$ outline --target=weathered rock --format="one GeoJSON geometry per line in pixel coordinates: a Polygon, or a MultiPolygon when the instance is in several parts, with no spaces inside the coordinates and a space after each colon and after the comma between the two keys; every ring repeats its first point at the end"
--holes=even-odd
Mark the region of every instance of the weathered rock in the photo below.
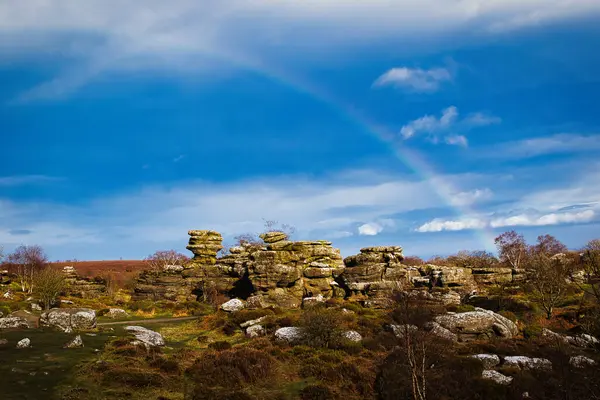
{"type": "Polygon", "coordinates": [[[433,300],[437,301],[444,305],[461,305],[461,295],[454,291],[449,291],[447,292],[433,292],[432,294],[433,300]]]}
{"type": "Polygon", "coordinates": [[[34,311],[40,311],[44,310],[42,308],[39,304],[35,303],[31,303],[31,310],[34,311]]]}
{"type": "Polygon", "coordinates": [[[303,299],[303,303],[302,303],[304,307],[311,306],[313,306],[317,304],[322,303],[326,300],[325,299],[322,294],[312,297],[306,297],[303,299]]]}
{"type": "Polygon", "coordinates": [[[362,335],[356,331],[351,330],[343,333],[342,336],[346,339],[353,342],[358,342],[362,341],[362,335]]]}
{"type": "Polygon", "coordinates": [[[79,348],[84,347],[84,345],[82,339],[80,335],[78,335],[70,341],[66,343],[63,347],[64,348],[79,348]]]}
{"type": "Polygon", "coordinates": [[[259,337],[260,336],[264,336],[266,331],[265,330],[263,326],[259,324],[258,324],[250,326],[246,330],[246,335],[251,338],[259,337]]]}
{"type": "Polygon", "coordinates": [[[129,317],[129,315],[125,310],[118,308],[109,308],[109,310],[103,315],[109,318],[115,319],[118,318],[125,318],[129,317]]]}
{"type": "Polygon", "coordinates": [[[445,328],[457,335],[459,341],[465,341],[479,339],[490,338],[496,336],[504,338],[511,338],[518,334],[518,329],[514,323],[506,318],[489,310],[485,310],[477,307],[476,310],[462,313],[449,313],[436,317],[435,321],[445,328]]]}
{"type": "Polygon", "coordinates": [[[446,340],[455,342],[459,340],[458,335],[452,332],[435,321],[430,323],[426,326],[430,331],[434,335],[438,337],[446,340]]]}
{"type": "Polygon", "coordinates": [[[185,268],[181,265],[165,265],[162,269],[166,272],[177,273],[182,272],[185,268]]]}
{"type": "Polygon", "coordinates": [[[0,346],[4,346],[4,345],[8,344],[8,340],[6,339],[0,339],[0,346]]]}
{"type": "Polygon", "coordinates": [[[447,287],[456,289],[464,292],[473,290],[475,287],[475,283],[470,269],[466,268],[445,266],[439,266],[431,264],[427,264],[419,268],[422,275],[429,277],[429,281],[431,286],[447,287]]]}
{"type": "Polygon", "coordinates": [[[503,385],[509,385],[513,382],[513,378],[502,374],[501,373],[494,370],[484,370],[482,373],[482,379],[490,380],[493,381],[498,384],[503,385]]]}
{"type": "Polygon", "coordinates": [[[231,312],[238,311],[242,310],[245,307],[244,302],[239,299],[231,299],[221,305],[221,309],[227,312],[231,312]]]}
{"type": "Polygon", "coordinates": [[[552,364],[549,360],[542,358],[532,358],[524,356],[508,356],[504,358],[504,365],[521,369],[526,370],[552,370],[552,364]]]}
{"type": "Polygon", "coordinates": [[[137,345],[141,345],[147,348],[164,346],[165,344],[164,338],[159,333],[143,327],[139,326],[128,326],[124,328],[128,332],[134,335],[136,340],[133,341],[132,344],[137,345]]]}
{"type": "Polygon", "coordinates": [[[590,335],[586,334],[582,334],[571,336],[564,335],[557,333],[543,327],[542,332],[542,337],[548,338],[561,341],[566,344],[569,344],[576,347],[580,347],[584,348],[589,347],[595,347],[600,341],[596,338],[590,335]]]}
{"type": "Polygon", "coordinates": [[[579,355],[580,356],[574,356],[570,358],[569,363],[572,366],[576,368],[584,368],[596,365],[596,361],[588,357],[579,355]]]}
{"type": "Polygon", "coordinates": [[[265,316],[252,320],[247,321],[240,324],[240,327],[244,329],[250,327],[254,325],[257,325],[266,320],[267,316],[265,316]]]}
{"type": "Polygon", "coordinates": [[[10,316],[8,317],[0,318],[0,329],[26,329],[30,327],[26,319],[19,317],[14,317],[10,316]]]}
{"type": "Polygon", "coordinates": [[[73,266],[65,266],[62,271],[65,276],[67,287],[65,291],[67,295],[83,298],[97,298],[106,294],[107,288],[107,283],[105,279],[99,278],[91,278],[79,276],[76,270],[73,266]]]}
{"type": "Polygon", "coordinates": [[[418,327],[414,325],[406,324],[400,325],[394,324],[390,324],[389,327],[394,335],[398,338],[402,339],[407,335],[405,334],[410,334],[418,331],[418,327]]]}
{"type": "Polygon", "coordinates": [[[63,308],[65,309],[55,308],[43,313],[40,318],[40,325],[57,328],[65,332],[70,332],[80,330],[92,329],[96,327],[96,314],[94,310],[86,308],[63,308]]]}
{"type": "Polygon", "coordinates": [[[472,355],[471,357],[480,361],[484,367],[484,369],[489,369],[494,367],[500,364],[500,358],[498,355],[492,354],[475,354],[477,355],[472,355]]]}
{"type": "Polygon", "coordinates": [[[472,275],[476,283],[480,285],[494,285],[506,283],[512,281],[513,277],[513,272],[511,268],[491,267],[472,267],[472,275]]]}
{"type": "Polygon", "coordinates": [[[268,232],[264,233],[259,236],[265,243],[270,244],[279,242],[284,241],[288,239],[288,235],[286,233],[277,231],[272,231],[274,232],[268,232]]]}
{"type": "Polygon", "coordinates": [[[31,346],[31,342],[29,338],[24,338],[17,343],[16,348],[19,349],[29,348],[31,346]]]}
{"type": "Polygon", "coordinates": [[[303,339],[304,335],[302,328],[296,327],[284,327],[278,329],[275,333],[275,338],[280,341],[286,342],[290,344],[298,343],[303,339]]]}
{"type": "Polygon", "coordinates": [[[191,230],[187,233],[190,237],[188,246],[186,248],[194,254],[194,261],[204,264],[216,264],[217,253],[223,248],[222,244],[222,237],[220,233],[209,230],[191,230]]]}

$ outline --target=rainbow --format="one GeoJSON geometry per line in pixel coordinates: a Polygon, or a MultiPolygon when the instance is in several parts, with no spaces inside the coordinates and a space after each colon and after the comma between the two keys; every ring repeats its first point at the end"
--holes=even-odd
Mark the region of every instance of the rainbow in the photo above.
{"type": "MultiPolygon", "coordinates": [[[[258,61],[230,54],[219,54],[230,62],[238,65],[285,86],[299,93],[305,94],[329,107],[340,116],[366,133],[387,145],[399,161],[428,183],[441,200],[453,210],[456,218],[463,218],[470,215],[476,215],[477,211],[468,205],[461,205],[452,201],[454,195],[460,192],[460,189],[451,184],[447,180],[441,179],[430,163],[416,150],[394,144],[394,139],[397,134],[371,120],[363,113],[338,98],[333,94],[307,80],[291,75],[290,73],[258,61]]],[[[491,251],[495,250],[494,239],[496,235],[491,228],[485,226],[481,228],[472,230],[477,240],[485,250],[491,251]]]]}

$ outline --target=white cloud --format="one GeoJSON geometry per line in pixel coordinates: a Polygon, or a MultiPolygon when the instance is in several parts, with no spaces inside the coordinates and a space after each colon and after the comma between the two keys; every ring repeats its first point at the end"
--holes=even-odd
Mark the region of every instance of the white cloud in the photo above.
{"type": "Polygon", "coordinates": [[[451,204],[457,206],[468,206],[473,204],[477,202],[488,200],[493,196],[493,192],[488,188],[482,189],[476,189],[471,191],[461,192],[452,195],[450,199],[451,204]]]}
{"type": "Polygon", "coordinates": [[[358,229],[359,235],[372,236],[374,236],[378,234],[383,231],[383,227],[380,225],[376,223],[367,223],[358,227],[358,229]]]}
{"type": "Polygon", "coordinates": [[[420,226],[415,230],[418,232],[430,232],[453,231],[492,228],[512,227],[521,226],[525,227],[538,226],[547,226],[567,224],[587,223],[592,222],[596,219],[597,213],[593,210],[589,209],[584,211],[572,212],[541,213],[534,210],[528,213],[493,218],[486,216],[477,216],[452,220],[435,219],[420,226]]]}
{"type": "Polygon", "coordinates": [[[448,136],[444,139],[446,144],[453,145],[457,145],[463,147],[468,147],[468,142],[467,138],[463,135],[451,135],[449,136],[448,136]]]}
{"type": "Polygon", "coordinates": [[[421,233],[428,232],[453,231],[457,231],[471,229],[481,229],[485,227],[486,223],[476,218],[463,218],[465,219],[453,220],[447,220],[435,219],[424,224],[418,227],[416,231],[421,233]]]}
{"type": "Polygon", "coordinates": [[[451,106],[443,110],[439,118],[432,115],[426,115],[410,122],[402,127],[400,131],[400,136],[405,140],[421,135],[428,135],[428,139],[432,142],[438,144],[442,138],[444,143],[451,145],[458,145],[464,147],[468,146],[468,141],[465,136],[454,133],[455,130],[469,130],[475,127],[499,123],[501,119],[491,116],[487,116],[482,113],[478,113],[472,114],[461,120],[458,119],[459,113],[457,107],[451,106]]]}
{"type": "MultiPolygon", "coordinates": [[[[165,1],[93,0],[5,0],[0,3],[0,60],[18,57],[67,55],[70,67],[61,74],[22,95],[23,100],[64,95],[77,89],[104,72],[157,68],[194,74],[211,71],[211,78],[226,65],[260,70],[277,59],[285,49],[324,49],[340,51],[361,45],[368,46],[382,39],[404,37],[417,44],[422,36],[447,35],[453,32],[466,31],[487,33],[581,16],[588,16],[600,11],[600,4],[595,0],[551,1],[539,0],[501,1],[465,0],[457,3],[444,0],[332,0],[284,1],[262,0],[255,1],[181,0],[165,1]]],[[[305,52],[320,57],[329,52],[305,52]]],[[[428,85],[426,78],[419,86],[428,85]]]]}
{"type": "Polygon", "coordinates": [[[563,224],[576,223],[584,223],[592,221],[596,215],[594,210],[584,210],[586,211],[576,212],[550,213],[536,216],[532,215],[523,214],[502,218],[497,218],[490,221],[490,226],[493,228],[513,226],[542,226],[563,224]]]}
{"type": "Polygon", "coordinates": [[[392,86],[402,88],[406,88],[414,91],[423,92],[433,92],[439,89],[441,83],[452,79],[452,76],[448,70],[444,68],[436,68],[425,70],[417,68],[413,69],[405,67],[398,67],[389,70],[383,74],[374,82],[374,86],[392,86]]]}
{"type": "Polygon", "coordinates": [[[479,153],[483,157],[494,157],[524,159],[541,155],[594,152],[600,151],[600,134],[583,135],[577,134],[562,133],[550,136],[525,139],[496,144],[493,148],[485,149],[479,153]]]}

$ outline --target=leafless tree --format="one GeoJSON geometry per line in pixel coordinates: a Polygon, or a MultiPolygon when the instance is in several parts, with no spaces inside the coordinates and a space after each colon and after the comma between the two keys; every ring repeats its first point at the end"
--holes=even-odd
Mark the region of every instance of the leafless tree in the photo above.
{"type": "Polygon", "coordinates": [[[182,265],[190,259],[186,255],[179,253],[174,250],[165,250],[163,251],[157,251],[153,254],[147,257],[144,261],[146,261],[150,267],[150,270],[157,272],[163,271],[165,267],[169,265],[182,265]]]}
{"type": "Polygon", "coordinates": [[[27,245],[21,245],[14,250],[7,258],[10,267],[12,271],[16,275],[23,292],[32,293],[34,288],[34,277],[36,272],[46,267],[48,263],[47,257],[43,249],[37,245],[25,246],[27,245]]]}
{"type": "Polygon", "coordinates": [[[35,272],[34,279],[34,285],[35,289],[34,292],[44,304],[44,307],[47,311],[55,301],[58,296],[66,287],[66,282],[64,274],[59,270],[50,267],[46,267],[35,272]]]}
{"type": "Polygon", "coordinates": [[[589,241],[582,251],[581,258],[585,276],[585,280],[588,286],[589,287],[584,287],[584,290],[595,297],[597,303],[600,304],[600,239],[596,239],[589,241]]]}
{"type": "Polygon", "coordinates": [[[473,251],[461,250],[455,255],[447,257],[447,262],[454,265],[458,267],[492,267],[498,265],[498,260],[492,253],[481,250],[473,251]]]}
{"type": "Polygon", "coordinates": [[[568,252],[568,248],[561,242],[553,236],[547,234],[538,236],[536,245],[532,246],[530,250],[532,254],[543,254],[547,256],[553,256],[560,253],[564,253],[568,252]]]}
{"type": "Polygon", "coordinates": [[[504,233],[495,238],[495,242],[501,262],[506,264],[514,269],[518,269],[522,268],[528,254],[527,245],[523,236],[513,230],[504,233]]]}
{"type": "Polygon", "coordinates": [[[528,265],[528,285],[535,301],[538,302],[546,313],[546,318],[550,320],[553,311],[557,304],[561,302],[565,297],[569,288],[568,278],[570,277],[571,265],[567,260],[551,256],[541,252],[532,255],[528,265]]]}

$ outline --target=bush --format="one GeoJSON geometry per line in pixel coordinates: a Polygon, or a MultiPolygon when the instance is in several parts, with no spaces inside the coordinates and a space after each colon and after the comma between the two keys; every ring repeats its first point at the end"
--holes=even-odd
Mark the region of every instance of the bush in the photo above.
{"type": "Polygon", "coordinates": [[[196,385],[207,387],[221,387],[238,389],[248,384],[254,384],[264,382],[273,378],[276,368],[276,361],[273,357],[266,353],[258,350],[247,348],[235,348],[219,352],[204,352],[187,371],[188,375],[192,378],[196,385]]]}
{"type": "Polygon", "coordinates": [[[342,335],[343,331],[341,328],[341,318],[339,310],[333,309],[327,309],[319,307],[313,307],[303,313],[300,319],[299,324],[304,330],[303,342],[307,345],[313,347],[335,348],[341,344],[343,339],[342,335]]]}
{"type": "Polygon", "coordinates": [[[140,301],[135,301],[130,303],[129,305],[129,309],[134,312],[137,311],[148,312],[152,311],[155,307],[156,303],[150,300],[138,300],[140,301]]]}
{"type": "Polygon", "coordinates": [[[466,312],[475,311],[475,307],[471,305],[463,304],[459,304],[461,305],[449,305],[446,307],[448,312],[455,312],[459,313],[466,312]]]}
{"type": "Polygon", "coordinates": [[[225,341],[218,341],[208,344],[208,348],[218,351],[228,350],[232,348],[232,346],[229,342],[225,341]]]}
{"type": "Polygon", "coordinates": [[[139,388],[146,387],[161,387],[166,383],[166,379],[159,373],[141,370],[142,369],[113,368],[115,369],[109,369],[103,373],[103,384],[113,384],[117,383],[123,385],[139,388]]]}
{"type": "Polygon", "coordinates": [[[517,316],[514,313],[510,311],[500,311],[499,314],[512,321],[516,323],[518,320],[517,316]]]}
{"type": "Polygon", "coordinates": [[[307,386],[300,391],[300,400],[333,400],[337,398],[332,391],[325,385],[318,384],[316,385],[311,385],[307,386]]]}
{"type": "Polygon", "coordinates": [[[523,334],[525,338],[530,339],[535,339],[541,337],[542,331],[543,328],[539,325],[535,324],[534,325],[530,325],[526,326],[523,330],[523,334]]]}
{"type": "Polygon", "coordinates": [[[150,360],[149,365],[154,368],[157,368],[163,372],[167,373],[174,374],[179,372],[179,364],[173,360],[169,360],[162,357],[155,357],[150,360]]]}

